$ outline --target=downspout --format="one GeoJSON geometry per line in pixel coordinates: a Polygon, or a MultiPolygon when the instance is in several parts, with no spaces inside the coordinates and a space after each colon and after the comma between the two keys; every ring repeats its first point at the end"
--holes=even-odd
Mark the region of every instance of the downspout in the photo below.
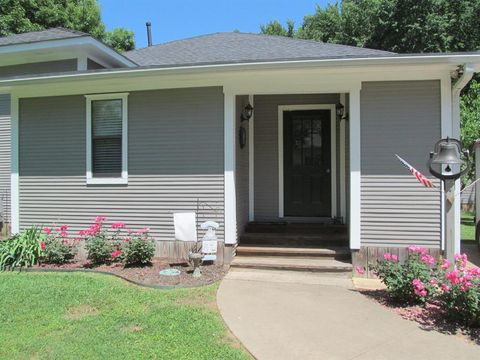
{"type": "MultiPolygon", "coordinates": [[[[452,137],[460,139],[460,96],[461,92],[474,75],[474,68],[472,64],[465,64],[458,68],[461,72],[461,73],[457,80],[452,85],[452,90],[451,94],[452,98],[452,137]]],[[[461,235],[461,201],[455,201],[454,206],[454,225],[455,253],[460,253],[461,235]]],[[[461,183],[458,179],[455,184],[455,189],[461,189],[461,183]]]]}

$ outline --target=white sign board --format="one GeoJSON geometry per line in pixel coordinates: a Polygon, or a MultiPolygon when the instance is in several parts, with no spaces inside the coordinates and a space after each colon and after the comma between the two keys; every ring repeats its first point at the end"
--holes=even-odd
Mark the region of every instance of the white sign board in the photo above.
{"type": "Polygon", "coordinates": [[[193,211],[192,213],[174,213],[175,239],[182,241],[197,241],[196,219],[196,215],[193,211]]]}

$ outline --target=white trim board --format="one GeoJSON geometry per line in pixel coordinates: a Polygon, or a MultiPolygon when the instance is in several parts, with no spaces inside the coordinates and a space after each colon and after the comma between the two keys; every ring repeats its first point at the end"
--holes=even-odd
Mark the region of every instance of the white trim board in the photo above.
{"type": "Polygon", "coordinates": [[[89,185],[103,185],[128,184],[128,97],[129,93],[118,93],[114,94],[105,94],[85,95],[86,101],[86,183],[89,185]],[[122,171],[120,177],[110,178],[93,177],[92,164],[92,129],[91,102],[95,100],[122,100],[122,171]]]}
{"type": "Polygon", "coordinates": [[[283,119],[284,111],[311,110],[330,110],[331,114],[331,177],[331,214],[332,218],[338,215],[337,214],[336,173],[336,104],[306,104],[304,105],[282,105],[278,106],[278,170],[279,168],[278,177],[279,190],[278,195],[278,202],[279,218],[284,218],[284,165],[283,167],[284,158],[283,149],[284,151],[283,130],[284,117],[283,119]]]}
{"type": "Polygon", "coordinates": [[[236,161],[235,157],[236,143],[236,134],[235,130],[236,126],[236,94],[224,92],[224,227],[225,244],[237,244],[237,229],[236,206],[236,194],[235,171],[236,161]]]}
{"type": "Polygon", "coordinates": [[[19,98],[12,94],[11,99],[11,233],[15,234],[19,233],[20,229],[19,193],[19,98]]]}
{"type": "MultiPolygon", "coordinates": [[[[252,115],[249,121],[249,133],[248,137],[249,151],[249,221],[253,222],[255,217],[254,212],[254,193],[255,195],[254,188],[254,134],[255,130],[254,128],[255,108],[252,115]]],[[[254,102],[254,95],[248,95],[249,101],[253,108],[255,107],[254,102]]]]}

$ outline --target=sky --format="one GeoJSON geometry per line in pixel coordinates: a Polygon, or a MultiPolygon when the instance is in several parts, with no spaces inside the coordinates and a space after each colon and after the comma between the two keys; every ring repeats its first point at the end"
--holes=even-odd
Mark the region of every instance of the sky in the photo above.
{"type": "Polygon", "coordinates": [[[152,24],[152,36],[154,44],[210,33],[238,30],[242,32],[260,32],[260,24],[265,24],[275,19],[285,23],[288,18],[295,21],[296,26],[301,25],[304,15],[315,13],[316,4],[324,7],[329,0],[196,0],[99,0],[102,11],[102,18],[108,30],[118,27],[125,27],[135,32],[136,48],[145,47],[147,42],[146,35],[145,22],[149,20],[152,24]]]}

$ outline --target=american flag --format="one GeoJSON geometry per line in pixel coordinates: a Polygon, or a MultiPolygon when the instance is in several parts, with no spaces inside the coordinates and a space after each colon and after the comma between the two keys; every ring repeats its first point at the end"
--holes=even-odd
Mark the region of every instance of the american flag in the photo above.
{"type": "Polygon", "coordinates": [[[417,170],[398,155],[396,153],[396,156],[403,166],[408,169],[411,173],[411,174],[415,176],[418,181],[426,187],[431,188],[435,188],[435,186],[431,180],[430,180],[420,172],[417,170]]]}

